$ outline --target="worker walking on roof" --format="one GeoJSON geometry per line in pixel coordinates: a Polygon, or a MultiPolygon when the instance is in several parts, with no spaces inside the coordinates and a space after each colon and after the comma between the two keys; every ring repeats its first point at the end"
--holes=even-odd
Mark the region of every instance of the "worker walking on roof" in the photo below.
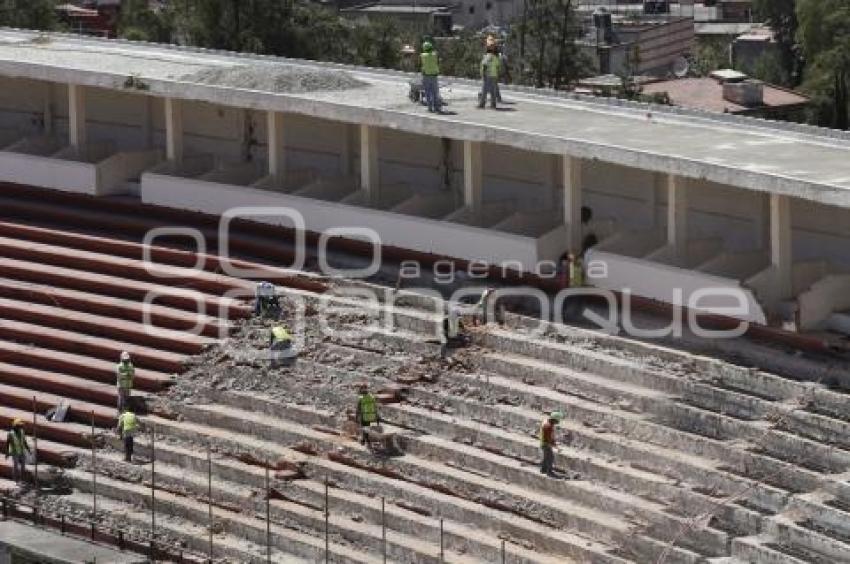
{"type": "Polygon", "coordinates": [[[481,62],[482,90],[479,96],[479,108],[485,108],[488,94],[490,97],[490,104],[491,108],[496,109],[497,99],[498,95],[496,90],[501,71],[501,62],[499,57],[496,53],[496,48],[494,42],[487,46],[486,53],[481,62]]]}
{"type": "Polygon", "coordinates": [[[119,365],[118,363],[116,370],[118,399],[117,407],[118,413],[121,414],[129,404],[132,390],[135,371],[130,354],[126,351],[121,353],[119,365]]]}
{"type": "Polygon", "coordinates": [[[21,419],[17,418],[13,420],[11,431],[8,432],[6,440],[6,453],[5,458],[7,459],[11,456],[13,460],[13,478],[17,485],[24,481],[26,460],[26,456],[32,452],[27,442],[24,430],[24,424],[21,419]]]}
{"type": "Polygon", "coordinates": [[[422,52],[420,55],[423,90],[426,103],[428,107],[428,111],[434,113],[440,111],[439,86],[438,80],[439,72],[439,61],[438,56],[431,42],[425,41],[422,46],[422,52]]]}
{"type": "Polygon", "coordinates": [[[131,462],[134,448],[134,438],[139,425],[138,418],[129,406],[121,413],[118,419],[116,427],[116,431],[123,442],[124,448],[125,462],[131,462]]]}
{"type": "Polygon", "coordinates": [[[361,429],[361,444],[366,444],[367,440],[367,430],[369,426],[380,421],[377,400],[370,392],[367,383],[361,383],[358,387],[358,395],[356,409],[356,420],[361,429]]]}
{"type": "Polygon", "coordinates": [[[562,418],[561,412],[551,412],[541,425],[539,432],[539,439],[542,452],[542,459],[540,472],[554,478],[554,449],[556,445],[555,434],[555,428],[562,418]]]}
{"type": "Polygon", "coordinates": [[[285,325],[276,325],[271,329],[270,336],[270,345],[271,367],[275,368],[281,365],[288,359],[292,357],[292,337],[288,329],[285,325]]]}

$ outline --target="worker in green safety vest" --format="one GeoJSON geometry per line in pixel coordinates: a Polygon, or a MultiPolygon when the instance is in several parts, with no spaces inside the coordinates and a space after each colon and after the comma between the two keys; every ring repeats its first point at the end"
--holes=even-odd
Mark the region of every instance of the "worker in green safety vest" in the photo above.
{"type": "Polygon", "coordinates": [[[366,444],[367,440],[367,430],[370,425],[380,422],[377,400],[369,391],[367,383],[361,383],[358,387],[358,395],[356,409],[356,420],[361,429],[361,444],[366,444]]]}
{"type": "Polygon", "coordinates": [[[13,460],[13,478],[16,484],[21,484],[24,480],[26,460],[26,455],[32,452],[26,440],[24,429],[24,424],[21,419],[17,418],[13,420],[12,429],[8,432],[6,440],[6,451],[5,458],[7,459],[11,456],[13,460]]]}
{"type": "Polygon", "coordinates": [[[271,363],[272,369],[277,367],[293,357],[292,343],[293,339],[288,329],[285,325],[277,325],[271,328],[269,345],[271,363]]]}
{"type": "Polygon", "coordinates": [[[440,111],[439,91],[438,76],[440,71],[438,55],[434,50],[431,42],[425,41],[422,46],[422,52],[420,56],[422,78],[423,92],[428,111],[433,113],[440,111]]]}
{"type": "Polygon", "coordinates": [[[134,438],[139,426],[139,422],[137,417],[129,406],[120,414],[116,427],[116,431],[123,442],[125,459],[126,462],[131,462],[134,448],[134,438]]]}
{"type": "Polygon", "coordinates": [[[481,73],[483,84],[479,99],[478,108],[484,108],[486,104],[488,93],[490,97],[490,106],[495,110],[498,96],[497,89],[498,82],[501,72],[501,61],[496,51],[495,44],[487,46],[486,53],[481,62],[481,73]]]}
{"type": "Polygon", "coordinates": [[[125,351],[121,353],[119,365],[118,363],[116,369],[117,391],[118,395],[117,410],[120,415],[129,404],[132,390],[135,371],[129,352],[125,351]]]}

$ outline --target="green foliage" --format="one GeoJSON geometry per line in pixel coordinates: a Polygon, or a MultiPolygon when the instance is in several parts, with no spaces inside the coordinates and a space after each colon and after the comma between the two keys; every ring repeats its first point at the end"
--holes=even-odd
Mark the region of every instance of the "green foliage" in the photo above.
{"type": "Polygon", "coordinates": [[[118,36],[132,40],[140,40],[156,42],[169,42],[172,35],[172,24],[169,12],[158,13],[151,10],[147,0],[124,0],[121,7],[120,18],[118,24],[118,36]]]}
{"type": "Polygon", "coordinates": [[[789,80],[788,74],[782,63],[781,55],[775,51],[766,51],[757,59],[751,69],[746,69],[746,73],[758,79],[773,84],[787,84],[789,80]]]}
{"type": "Polygon", "coordinates": [[[713,71],[729,67],[729,41],[721,38],[698,39],[691,61],[690,72],[694,75],[700,77],[708,76],[713,71]]]}
{"type": "Polygon", "coordinates": [[[54,30],[58,23],[55,10],[56,0],[0,0],[0,25],[12,27],[43,30],[54,30]]]}
{"type": "Polygon", "coordinates": [[[774,33],[780,48],[779,63],[781,67],[781,75],[787,79],[780,83],[789,86],[795,86],[800,83],[803,63],[800,58],[797,48],[797,31],[798,25],[797,8],[798,0],[754,0],[753,5],[755,16],[771,27],[774,33]]]}
{"type": "Polygon", "coordinates": [[[465,32],[454,37],[441,41],[438,46],[440,58],[441,70],[444,75],[468,78],[480,78],[480,66],[483,50],[483,38],[479,35],[469,32],[465,32]]]}

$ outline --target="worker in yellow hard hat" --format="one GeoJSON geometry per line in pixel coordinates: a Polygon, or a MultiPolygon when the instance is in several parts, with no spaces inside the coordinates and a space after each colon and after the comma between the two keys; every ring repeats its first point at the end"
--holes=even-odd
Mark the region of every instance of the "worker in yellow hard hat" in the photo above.
{"type": "Polygon", "coordinates": [[[275,368],[289,361],[294,357],[293,342],[292,336],[287,326],[283,325],[277,325],[271,328],[269,341],[270,351],[271,368],[275,368]]]}
{"type": "Polygon", "coordinates": [[[13,460],[13,478],[17,485],[23,482],[25,474],[26,455],[32,452],[27,442],[24,430],[24,422],[19,417],[13,420],[11,430],[8,432],[6,440],[6,460],[11,456],[13,460]]]}

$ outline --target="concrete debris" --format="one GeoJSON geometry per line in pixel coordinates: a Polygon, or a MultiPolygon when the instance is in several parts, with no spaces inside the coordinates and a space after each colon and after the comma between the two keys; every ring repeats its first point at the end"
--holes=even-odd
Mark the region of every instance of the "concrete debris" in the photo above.
{"type": "Polygon", "coordinates": [[[268,65],[248,65],[244,66],[209,68],[181,77],[182,80],[217,86],[242,88],[243,89],[277,93],[306,93],[318,91],[327,91],[346,90],[364,87],[368,84],[342,71],[310,69],[286,66],[268,65]]]}

